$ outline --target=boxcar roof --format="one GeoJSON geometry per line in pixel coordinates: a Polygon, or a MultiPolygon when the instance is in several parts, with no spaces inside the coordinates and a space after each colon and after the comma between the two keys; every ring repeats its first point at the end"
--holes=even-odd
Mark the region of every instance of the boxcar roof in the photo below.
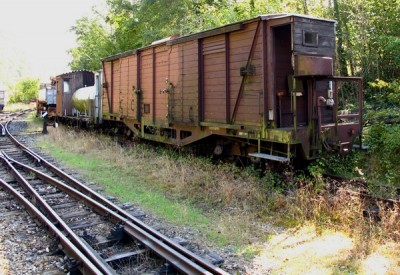
{"type": "Polygon", "coordinates": [[[88,72],[93,73],[93,71],[89,70],[76,70],[74,71],[66,72],[56,76],[57,77],[64,76],[75,73],[88,72]]]}
{"type": "Polygon", "coordinates": [[[285,13],[279,14],[270,14],[260,15],[254,18],[248,19],[207,30],[191,34],[176,38],[159,40],[163,42],[150,45],[140,48],[131,50],[107,57],[102,59],[103,62],[111,61],[134,54],[141,50],[150,48],[158,46],[163,44],[168,45],[183,43],[188,41],[195,40],[212,36],[225,33],[243,29],[244,23],[249,23],[253,21],[264,20],[268,20],[281,18],[294,17],[305,18],[313,20],[336,23],[336,20],[325,19],[306,15],[285,13]]]}

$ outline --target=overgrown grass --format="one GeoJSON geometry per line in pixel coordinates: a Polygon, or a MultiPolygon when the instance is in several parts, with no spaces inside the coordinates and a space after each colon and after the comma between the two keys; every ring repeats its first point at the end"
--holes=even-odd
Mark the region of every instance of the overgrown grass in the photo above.
{"type": "MultiPolygon", "coordinates": [[[[365,209],[369,207],[362,200],[351,194],[342,190],[335,194],[330,193],[322,188],[326,184],[315,169],[314,178],[303,175],[293,176],[285,173],[281,175],[270,173],[260,179],[256,170],[249,168],[243,169],[227,164],[214,165],[209,159],[181,155],[176,152],[140,144],[129,147],[122,147],[111,138],[94,136],[90,134],[51,128],[48,134],[39,139],[39,144],[52,154],[61,159],[70,166],[84,172],[89,180],[100,184],[108,194],[118,197],[123,202],[134,202],[176,225],[187,225],[197,230],[208,240],[220,246],[230,245],[243,253],[249,258],[263,254],[260,244],[268,244],[282,229],[299,228],[306,224],[313,224],[318,235],[327,230],[342,231],[351,238],[353,244],[350,252],[344,257],[338,257],[334,263],[330,263],[327,257],[326,264],[334,272],[340,273],[344,271],[350,273],[362,269],[361,261],[381,248],[379,244],[400,240],[399,230],[400,224],[397,212],[382,205],[379,217],[365,217],[365,209]],[[292,187],[288,192],[282,193],[283,185],[292,187]]],[[[332,168],[339,170],[354,171],[345,165],[339,166],[339,161],[331,161],[332,168]]],[[[390,248],[388,254],[397,255],[390,248]]]]}
{"type": "Polygon", "coordinates": [[[43,130],[43,119],[38,117],[36,117],[36,113],[34,112],[30,112],[27,119],[29,121],[28,126],[28,131],[33,132],[38,132],[43,130]]]}
{"type": "Polygon", "coordinates": [[[34,103],[27,103],[29,104],[23,103],[15,103],[11,104],[6,104],[4,108],[4,111],[7,112],[14,112],[23,110],[32,109],[36,107],[36,104],[34,103]]]}
{"type": "Polygon", "coordinates": [[[118,197],[123,202],[129,201],[141,204],[145,208],[177,225],[184,225],[189,224],[219,245],[233,244],[238,245],[243,245],[248,237],[240,232],[249,232],[252,225],[242,218],[243,211],[249,211],[249,216],[254,216],[250,211],[256,209],[257,203],[261,207],[266,198],[262,194],[256,195],[258,189],[249,184],[245,184],[246,179],[239,175],[239,170],[233,166],[227,165],[221,165],[218,170],[207,160],[190,157],[183,157],[177,158],[171,151],[159,150],[140,144],[134,147],[122,147],[117,143],[108,138],[98,138],[89,134],[59,129],[49,129],[51,134],[41,137],[39,144],[54,156],[62,160],[69,166],[83,171],[89,180],[100,184],[108,194],[118,197]],[[219,211],[214,213],[214,208],[225,209],[230,215],[221,217],[219,211]],[[236,220],[237,226],[232,226],[232,220],[236,220]],[[259,200],[254,200],[257,195],[259,200]]]}

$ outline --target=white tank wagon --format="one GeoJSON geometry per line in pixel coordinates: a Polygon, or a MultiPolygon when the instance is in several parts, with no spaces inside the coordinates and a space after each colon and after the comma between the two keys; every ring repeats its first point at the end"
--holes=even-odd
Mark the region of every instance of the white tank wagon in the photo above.
{"type": "Polygon", "coordinates": [[[101,72],[95,73],[95,82],[93,86],[88,86],[80,88],[75,91],[72,96],[72,100],[73,114],[74,116],[82,118],[86,118],[87,122],[94,124],[101,123],[101,118],[100,114],[101,110],[100,104],[101,92],[101,72]]]}
{"type": "Polygon", "coordinates": [[[87,86],[89,87],[84,87],[79,89],[73,94],[72,99],[72,104],[78,116],[81,115],[90,116],[90,111],[93,110],[94,102],[96,98],[96,91],[95,86],[87,86]]]}

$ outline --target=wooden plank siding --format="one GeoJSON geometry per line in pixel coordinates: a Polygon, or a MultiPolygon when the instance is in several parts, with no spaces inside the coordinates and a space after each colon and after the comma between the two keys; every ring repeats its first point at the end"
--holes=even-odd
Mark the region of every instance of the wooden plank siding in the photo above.
{"type": "Polygon", "coordinates": [[[121,69],[121,60],[116,60],[112,62],[112,67],[113,69],[111,77],[112,77],[111,90],[111,94],[112,112],[115,113],[119,114],[121,113],[120,104],[120,97],[121,81],[121,77],[120,73],[121,69]]]}
{"type": "Polygon", "coordinates": [[[109,92],[111,84],[111,62],[103,62],[103,80],[102,99],[102,108],[104,115],[109,114],[110,110],[110,92],[109,92]]]}
{"type": "Polygon", "coordinates": [[[225,123],[226,119],[226,108],[224,108],[226,100],[226,65],[225,50],[225,35],[222,34],[217,36],[207,38],[202,41],[203,69],[203,81],[204,89],[203,93],[204,115],[204,121],[211,122],[225,123]]]}
{"type": "Polygon", "coordinates": [[[165,46],[161,47],[158,47],[155,52],[155,87],[155,95],[156,99],[155,108],[156,111],[155,116],[155,120],[157,124],[166,125],[168,124],[168,88],[167,81],[169,84],[170,78],[169,73],[169,69],[170,47],[165,46]]]}
{"type": "MultiPolygon", "coordinates": [[[[338,81],[333,77],[335,57],[335,21],[315,18],[308,16],[283,14],[261,16],[183,37],[161,40],[154,44],[138,49],[125,52],[102,59],[104,82],[102,95],[104,119],[122,122],[138,137],[179,146],[184,146],[205,139],[212,149],[213,143],[229,145],[223,155],[231,153],[240,156],[252,156],[286,160],[302,154],[308,159],[317,157],[322,145],[318,135],[320,126],[334,122],[334,108],[326,106],[319,107],[317,100],[321,95],[326,98],[329,80],[338,81]],[[296,82],[296,90],[291,86],[296,82]]],[[[345,144],[349,137],[344,139],[333,130],[325,132],[326,142],[345,144]]]]}
{"type": "Polygon", "coordinates": [[[262,54],[262,41],[260,32],[256,34],[257,22],[253,22],[248,25],[244,25],[243,30],[204,39],[202,44],[204,63],[204,122],[228,123],[227,118],[231,117],[236,104],[238,104],[236,117],[235,119],[237,123],[245,123],[260,124],[262,116],[263,110],[262,102],[264,101],[263,83],[262,54]],[[239,92],[243,79],[240,73],[241,68],[245,67],[250,56],[251,60],[250,64],[254,69],[255,75],[246,77],[242,94],[240,99],[238,99],[239,92]],[[256,42],[254,52],[250,53],[253,40],[256,42]],[[226,55],[226,48],[228,44],[228,48],[229,56],[226,55]],[[229,73],[225,72],[228,68],[229,73]],[[229,76],[228,80],[225,78],[229,76]]]}
{"type": "Polygon", "coordinates": [[[262,57],[262,41],[261,32],[256,33],[257,26],[258,22],[252,22],[251,24],[245,25],[243,30],[230,33],[230,104],[231,116],[236,103],[243,77],[240,74],[240,69],[246,66],[249,56],[251,56],[251,61],[250,65],[253,66],[255,74],[246,78],[244,85],[243,93],[238,103],[238,109],[235,120],[236,124],[244,124],[249,123],[254,124],[258,124],[262,122],[262,115],[263,109],[262,103],[264,99],[263,80],[264,75],[262,66],[263,62],[262,57]],[[249,54],[254,40],[256,44],[253,53],[249,54]]]}
{"type": "Polygon", "coordinates": [[[141,80],[142,104],[141,108],[142,116],[144,120],[149,122],[153,120],[153,62],[153,53],[152,49],[147,49],[141,52],[141,69],[140,67],[141,72],[140,76],[141,80]],[[145,112],[145,105],[149,106],[148,112],[145,112]]]}
{"type": "Polygon", "coordinates": [[[128,79],[129,75],[129,61],[128,57],[123,57],[125,58],[121,58],[120,62],[119,75],[119,86],[115,88],[119,95],[119,103],[118,101],[119,110],[118,112],[121,117],[126,117],[128,114],[128,105],[127,107],[128,101],[129,83],[128,79]]]}
{"type": "Polygon", "coordinates": [[[189,41],[185,43],[173,45],[172,48],[173,48],[170,61],[171,71],[175,71],[175,75],[171,75],[171,81],[174,85],[174,91],[169,94],[169,119],[171,123],[179,123],[197,125],[198,121],[198,46],[197,41],[189,41]]]}
{"type": "Polygon", "coordinates": [[[297,53],[309,54],[325,56],[330,57],[334,57],[336,44],[335,43],[335,26],[334,22],[328,22],[317,20],[312,20],[305,18],[298,17],[294,17],[293,47],[294,52],[297,53]],[[303,36],[305,31],[313,32],[318,34],[318,45],[314,47],[307,46],[303,44],[303,36]]]}
{"type": "MultiPolygon", "coordinates": [[[[227,124],[232,123],[239,125],[260,125],[270,120],[272,127],[283,127],[292,126],[291,101],[288,91],[288,76],[293,74],[292,59],[293,54],[301,54],[334,57],[335,50],[335,29],[334,22],[296,16],[285,16],[274,18],[260,18],[240,23],[240,27],[224,32],[216,32],[211,35],[190,36],[129,52],[104,62],[104,69],[105,78],[108,83],[109,99],[107,93],[103,93],[103,109],[105,113],[109,112],[108,102],[112,103],[112,112],[119,116],[138,120],[138,112],[146,124],[163,127],[175,127],[180,124],[187,126],[198,126],[200,122],[227,124]],[[318,33],[318,46],[304,45],[304,31],[318,33]],[[254,72],[246,76],[241,75],[241,69],[245,69],[248,63],[254,72]],[[140,110],[138,110],[136,89],[140,89],[140,110]],[[284,97],[278,98],[279,92],[284,92],[284,97]],[[269,117],[268,111],[272,112],[269,117]]],[[[297,115],[298,123],[307,124],[306,110],[307,106],[306,97],[297,99],[297,108],[302,113],[297,115]]]]}
{"type": "Polygon", "coordinates": [[[127,92],[127,107],[126,105],[127,111],[127,117],[134,119],[137,119],[137,96],[136,92],[135,92],[138,86],[137,81],[137,55],[132,55],[128,57],[128,70],[127,79],[128,77],[127,84],[128,85],[127,92]]]}
{"type": "MultiPolygon", "coordinates": [[[[165,125],[169,123],[179,123],[196,126],[199,122],[198,112],[199,94],[198,39],[170,45],[164,45],[143,49],[140,53],[140,72],[142,98],[141,111],[144,120],[159,125],[165,125]],[[167,79],[173,86],[172,92],[163,92],[168,88],[167,79]],[[144,112],[144,105],[150,106],[148,114],[144,112]]],[[[250,54],[251,45],[254,38],[257,22],[252,22],[236,32],[208,37],[202,40],[204,64],[203,72],[204,92],[203,100],[204,108],[204,121],[220,123],[226,123],[231,114],[236,102],[243,76],[240,75],[240,68],[245,67],[250,54]],[[226,47],[226,39],[229,39],[229,61],[227,64],[226,47]],[[225,72],[228,64],[229,72],[225,72]],[[227,87],[229,82],[229,92],[227,87]],[[229,75],[229,79],[225,78],[229,75]]],[[[104,64],[106,82],[110,82],[108,89],[110,99],[103,92],[103,109],[107,114],[108,108],[108,101],[112,102],[112,111],[117,116],[135,118],[137,112],[135,103],[137,99],[132,91],[137,84],[136,76],[137,52],[131,54],[105,63],[104,64]]],[[[255,49],[251,57],[251,64],[255,69],[255,75],[247,77],[242,96],[238,103],[237,123],[261,123],[262,104],[264,95],[262,85],[262,39],[257,36],[255,49]]]]}

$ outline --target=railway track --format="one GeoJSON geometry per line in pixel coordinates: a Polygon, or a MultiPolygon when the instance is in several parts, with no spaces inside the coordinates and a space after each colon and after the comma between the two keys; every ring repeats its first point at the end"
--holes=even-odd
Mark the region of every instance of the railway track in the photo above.
{"type": "Polygon", "coordinates": [[[385,191],[379,193],[379,190],[374,190],[372,193],[368,185],[368,184],[365,180],[361,179],[350,179],[334,175],[325,175],[325,177],[330,179],[330,184],[329,188],[332,192],[336,192],[340,189],[352,195],[360,198],[366,202],[367,207],[364,211],[364,213],[370,216],[379,216],[379,205],[382,205],[386,208],[395,209],[400,210],[400,187],[392,186],[382,184],[372,189],[380,189],[385,191]],[[391,190],[390,192],[387,190],[391,190]]]}
{"type": "Polygon", "coordinates": [[[1,188],[11,195],[57,239],[63,251],[72,261],[71,268],[77,269],[81,274],[132,274],[135,265],[145,258],[152,258],[157,265],[169,266],[181,274],[228,274],[205,260],[148,226],[138,219],[66,173],[18,141],[10,132],[8,128],[10,120],[3,126],[7,137],[2,137],[0,148],[0,160],[3,166],[7,169],[8,173],[0,183],[1,188]]]}

